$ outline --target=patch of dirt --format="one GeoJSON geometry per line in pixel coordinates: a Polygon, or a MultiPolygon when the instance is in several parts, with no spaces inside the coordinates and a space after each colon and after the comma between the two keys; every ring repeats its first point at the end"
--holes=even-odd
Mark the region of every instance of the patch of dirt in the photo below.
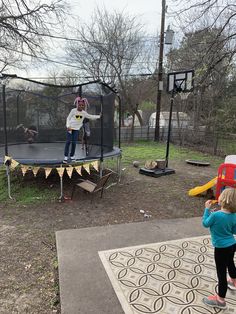
{"type": "MultiPolygon", "coordinates": [[[[24,206],[14,203],[6,206],[0,205],[0,267],[1,271],[0,282],[0,313],[8,314],[19,313],[32,313],[37,314],[60,313],[60,308],[58,295],[57,258],[55,243],[55,231],[66,229],[79,228],[145,221],[153,219],[168,219],[201,216],[202,214],[206,197],[189,197],[186,191],[196,186],[204,184],[216,176],[217,170],[211,167],[197,167],[181,162],[171,162],[171,168],[175,169],[176,174],[156,178],[140,175],[137,168],[130,166],[123,171],[120,183],[105,190],[103,199],[99,199],[99,195],[95,195],[92,203],[90,196],[78,190],[73,200],[62,203],[57,202],[31,206],[24,206]]],[[[72,186],[67,184],[64,189],[69,196],[72,186]]]]}

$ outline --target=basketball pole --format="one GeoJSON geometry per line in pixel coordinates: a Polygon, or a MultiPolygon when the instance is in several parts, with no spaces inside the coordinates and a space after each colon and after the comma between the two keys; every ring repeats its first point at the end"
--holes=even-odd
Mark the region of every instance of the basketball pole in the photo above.
{"type": "Polygon", "coordinates": [[[101,150],[100,165],[101,165],[100,170],[100,177],[104,176],[103,175],[103,169],[104,155],[103,140],[104,136],[103,123],[103,97],[102,92],[101,90],[100,99],[100,115],[101,113],[100,122],[101,129],[100,146],[101,150]]]}
{"type": "Polygon", "coordinates": [[[171,127],[172,115],[174,99],[174,90],[175,92],[174,88],[172,91],[170,105],[169,119],[168,130],[167,140],[166,151],[165,162],[166,160],[166,166],[164,167],[168,167],[169,152],[169,148],[171,132],[171,127]]]}

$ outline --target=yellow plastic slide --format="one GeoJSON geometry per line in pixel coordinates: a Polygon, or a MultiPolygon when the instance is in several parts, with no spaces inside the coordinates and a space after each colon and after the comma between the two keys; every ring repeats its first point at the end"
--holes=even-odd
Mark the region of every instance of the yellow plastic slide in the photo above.
{"type": "Polygon", "coordinates": [[[191,196],[195,196],[200,194],[206,191],[211,188],[215,185],[216,185],[217,181],[217,175],[216,177],[212,179],[212,180],[205,184],[201,186],[198,186],[190,190],[189,189],[188,195],[191,196]]]}

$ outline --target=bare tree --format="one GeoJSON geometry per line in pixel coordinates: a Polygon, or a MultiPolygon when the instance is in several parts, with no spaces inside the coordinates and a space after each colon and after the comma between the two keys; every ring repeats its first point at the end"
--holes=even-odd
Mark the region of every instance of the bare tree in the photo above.
{"type": "Polygon", "coordinates": [[[22,60],[22,55],[25,54],[31,55],[36,57],[44,52],[43,46],[46,42],[45,38],[50,37],[52,30],[57,29],[58,22],[62,22],[61,18],[65,12],[64,0],[34,1],[36,0],[2,0],[0,6],[0,71],[6,70],[6,67],[22,60]]]}
{"type": "Polygon", "coordinates": [[[131,17],[122,12],[113,11],[112,14],[105,9],[96,8],[96,9],[89,24],[81,25],[77,26],[77,37],[81,42],[71,42],[67,48],[67,50],[70,60],[78,65],[79,70],[81,74],[89,76],[95,79],[100,79],[105,82],[116,85],[118,87],[124,102],[130,105],[130,98],[125,83],[125,78],[134,71],[133,66],[140,56],[142,52],[143,43],[142,40],[144,34],[142,31],[142,26],[137,22],[135,17],[131,17]]]}
{"type": "Polygon", "coordinates": [[[208,28],[185,34],[185,35],[179,47],[169,52],[168,57],[168,66],[170,70],[174,71],[182,69],[189,69],[191,68],[195,70],[195,77],[194,81],[195,85],[195,94],[198,99],[197,111],[192,111],[195,115],[196,121],[200,122],[200,118],[201,112],[204,112],[204,118],[207,115],[212,116],[213,111],[216,107],[215,100],[222,96],[229,72],[230,68],[230,57],[227,58],[227,49],[221,47],[221,36],[218,41],[215,41],[215,46],[220,48],[216,52],[208,53],[206,56],[206,52],[212,44],[213,38],[215,38],[215,34],[218,33],[218,29],[210,30],[208,28]],[[212,67],[212,61],[215,57],[222,61],[212,67]]]}
{"type": "Polygon", "coordinates": [[[236,52],[236,7],[235,0],[180,0],[171,0],[175,4],[175,8],[182,8],[180,9],[176,9],[172,12],[181,25],[181,29],[186,33],[194,32],[204,30],[204,32],[208,31],[211,35],[211,42],[208,41],[208,46],[204,53],[205,60],[208,60],[205,74],[202,78],[203,81],[209,77],[212,71],[221,63],[227,60],[228,64],[233,63],[236,52]]]}
{"type": "Polygon", "coordinates": [[[188,109],[193,117],[195,128],[204,124],[207,128],[207,134],[217,143],[217,135],[218,131],[222,131],[223,127],[227,121],[227,127],[231,125],[231,130],[233,130],[232,124],[228,124],[227,117],[232,119],[235,115],[232,105],[235,102],[231,95],[226,96],[229,83],[232,76],[232,70],[235,64],[236,42],[236,7],[235,0],[172,0],[172,12],[179,24],[180,29],[184,32],[184,37],[180,46],[169,54],[171,61],[172,70],[194,68],[195,70],[195,88],[194,97],[190,96],[188,99],[188,109]]]}

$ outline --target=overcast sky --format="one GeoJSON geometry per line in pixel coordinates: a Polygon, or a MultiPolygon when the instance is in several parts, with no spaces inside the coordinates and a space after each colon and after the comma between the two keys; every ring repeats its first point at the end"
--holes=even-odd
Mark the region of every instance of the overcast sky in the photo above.
{"type": "Polygon", "coordinates": [[[162,0],[68,0],[71,4],[72,8],[72,13],[81,16],[83,20],[88,21],[90,17],[96,6],[103,7],[110,11],[115,10],[119,11],[124,10],[124,12],[137,16],[139,16],[141,23],[145,25],[146,30],[151,33],[156,33],[158,28],[159,28],[161,16],[161,6],[162,0]]]}
{"type": "MultiPolygon", "coordinates": [[[[122,11],[127,14],[137,17],[139,22],[144,26],[144,29],[148,34],[153,35],[159,34],[161,21],[162,0],[67,0],[71,6],[70,13],[76,21],[79,16],[79,20],[83,22],[89,23],[91,16],[97,5],[100,8],[105,7],[108,11],[112,11],[117,10],[118,12],[122,11]]],[[[38,77],[36,78],[47,76],[49,70],[56,66],[59,70],[61,65],[56,65],[52,63],[48,63],[45,70],[42,63],[35,69],[36,62],[33,67],[29,65],[27,71],[20,71],[20,75],[24,76],[33,77],[38,77]]],[[[64,42],[55,40],[55,48],[58,44],[62,49],[54,50],[54,52],[50,53],[49,58],[54,60],[56,59],[59,61],[64,62],[64,55],[63,48],[64,42]]],[[[168,14],[166,14],[166,19],[165,28],[167,28],[167,25],[171,24],[171,20],[168,18],[168,14]]],[[[65,37],[75,37],[71,34],[66,34],[65,37]]],[[[172,0],[167,0],[167,5],[170,1],[172,0]]]]}

